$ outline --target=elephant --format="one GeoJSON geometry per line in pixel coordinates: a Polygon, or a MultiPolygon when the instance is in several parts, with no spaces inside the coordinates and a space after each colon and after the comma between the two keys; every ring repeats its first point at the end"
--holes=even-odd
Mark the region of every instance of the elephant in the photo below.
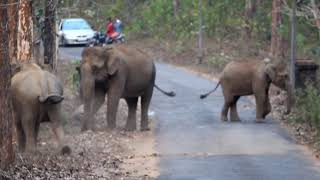
{"type": "Polygon", "coordinates": [[[171,97],[175,96],[175,92],[167,92],[161,89],[155,84],[156,68],[152,59],[146,53],[139,49],[122,44],[118,44],[105,47],[88,47],[83,50],[81,64],[76,68],[80,75],[80,94],[81,98],[84,103],[84,116],[82,124],[82,132],[89,129],[94,130],[94,115],[105,101],[105,97],[107,94],[107,115],[106,113],[108,128],[113,130],[116,126],[116,117],[119,101],[122,97],[125,99],[128,106],[128,115],[125,129],[129,131],[133,131],[137,129],[136,120],[136,113],[138,98],[141,97],[141,125],[140,130],[145,131],[149,130],[148,121],[148,111],[153,92],[154,87],[166,95],[171,97]]]}
{"type": "Polygon", "coordinates": [[[60,123],[61,117],[61,103],[64,99],[63,94],[63,89],[62,85],[55,75],[40,68],[41,67],[34,63],[25,63],[17,65],[12,64],[12,70],[15,74],[12,76],[10,90],[17,134],[18,148],[21,152],[32,152],[36,151],[37,143],[37,138],[38,136],[40,123],[48,121],[50,122],[54,133],[63,154],[69,154],[71,150],[64,142],[64,132],[60,123]]]}
{"type": "Polygon", "coordinates": [[[289,86],[289,79],[286,64],[278,60],[274,62],[267,58],[264,60],[252,60],[234,61],[227,64],[222,72],[218,83],[214,89],[207,93],[200,96],[201,100],[205,98],[217,89],[220,84],[223,92],[224,99],[224,103],[221,114],[221,121],[229,121],[227,116],[230,107],[230,117],[231,121],[240,121],[240,119],[237,110],[237,103],[238,99],[242,96],[251,95],[255,95],[256,105],[256,122],[263,122],[267,114],[271,113],[271,106],[268,93],[269,89],[271,83],[284,90],[288,90],[289,86]]]}

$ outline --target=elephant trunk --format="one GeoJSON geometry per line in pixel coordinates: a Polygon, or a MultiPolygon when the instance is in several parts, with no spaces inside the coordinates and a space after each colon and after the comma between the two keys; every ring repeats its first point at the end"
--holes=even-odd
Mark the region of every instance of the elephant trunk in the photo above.
{"type": "Polygon", "coordinates": [[[95,84],[95,80],[91,74],[82,74],[81,76],[80,87],[81,97],[84,104],[84,117],[82,127],[82,129],[80,130],[84,131],[88,129],[90,119],[91,119],[93,109],[92,111],[92,109],[94,94],[95,84]]]}

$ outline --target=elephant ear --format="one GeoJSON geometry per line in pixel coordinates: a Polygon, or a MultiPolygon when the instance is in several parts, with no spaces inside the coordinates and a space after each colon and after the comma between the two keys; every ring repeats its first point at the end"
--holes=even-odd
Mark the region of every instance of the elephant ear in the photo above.
{"type": "Polygon", "coordinates": [[[111,56],[107,64],[108,69],[108,73],[109,75],[113,75],[119,70],[121,62],[121,57],[117,56],[111,56]]]}
{"type": "Polygon", "coordinates": [[[266,64],[265,72],[267,75],[272,81],[275,80],[276,76],[276,70],[274,65],[270,63],[266,64]]]}

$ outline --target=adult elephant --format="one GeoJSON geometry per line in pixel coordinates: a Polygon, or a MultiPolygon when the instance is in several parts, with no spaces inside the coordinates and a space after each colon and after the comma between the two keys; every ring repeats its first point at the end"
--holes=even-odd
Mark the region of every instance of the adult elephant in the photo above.
{"type": "Polygon", "coordinates": [[[237,61],[231,62],[227,64],[222,73],[219,82],[215,88],[211,91],[206,94],[200,96],[201,99],[206,98],[210,94],[216,90],[219,85],[223,86],[222,87],[224,99],[224,103],[221,114],[221,121],[229,121],[227,116],[230,107],[230,115],[231,121],[240,121],[237,110],[237,103],[238,99],[242,96],[250,95],[254,95],[256,100],[256,122],[262,122],[266,115],[271,112],[271,107],[268,94],[269,89],[271,82],[275,85],[284,90],[287,90],[289,81],[287,69],[286,65],[280,61],[275,62],[271,62],[268,58],[263,61],[259,60],[241,61],[237,61]]]}
{"type": "Polygon", "coordinates": [[[60,122],[61,118],[61,103],[63,99],[63,88],[61,83],[54,75],[47,71],[42,70],[37,64],[31,63],[16,65],[12,70],[16,73],[11,80],[11,85],[10,90],[12,97],[12,103],[15,116],[15,120],[17,134],[18,146],[20,151],[32,152],[36,150],[39,127],[41,122],[47,121],[51,122],[53,131],[57,139],[59,144],[62,149],[62,153],[70,153],[70,148],[64,144],[64,132],[60,122]]]}
{"type": "Polygon", "coordinates": [[[82,53],[82,60],[81,65],[77,69],[80,73],[80,92],[84,105],[84,109],[85,113],[82,126],[82,131],[89,129],[94,129],[94,120],[93,116],[105,101],[105,96],[107,93],[107,117],[108,127],[111,129],[115,128],[116,124],[116,116],[120,98],[124,98],[126,100],[128,107],[128,117],[125,129],[131,131],[136,129],[136,113],[138,98],[141,97],[141,131],[149,130],[148,123],[148,110],[152,96],[154,87],[155,87],[168,96],[174,96],[174,92],[165,92],[155,85],[156,68],[153,61],[150,57],[140,50],[135,48],[131,48],[122,44],[105,47],[89,47],[84,49],[82,53]]]}

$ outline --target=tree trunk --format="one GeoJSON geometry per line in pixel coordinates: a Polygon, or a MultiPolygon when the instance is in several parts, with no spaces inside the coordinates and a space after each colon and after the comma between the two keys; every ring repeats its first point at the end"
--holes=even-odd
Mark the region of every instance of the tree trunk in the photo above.
{"type": "Polygon", "coordinates": [[[18,28],[17,24],[18,20],[18,14],[19,16],[18,10],[19,4],[14,4],[16,1],[17,0],[7,0],[9,1],[7,2],[15,5],[12,5],[8,6],[8,17],[9,35],[9,47],[10,47],[9,51],[10,63],[17,63],[17,52],[16,54],[17,48],[17,34],[18,28]]]}
{"type": "Polygon", "coordinates": [[[277,57],[281,54],[282,54],[281,46],[282,42],[283,41],[281,36],[278,31],[279,28],[281,24],[281,8],[282,4],[281,0],[273,0],[272,3],[272,29],[271,36],[272,34],[271,41],[271,51],[270,49],[271,54],[273,57],[277,57]]]}
{"type": "Polygon", "coordinates": [[[56,52],[57,54],[56,34],[57,34],[56,29],[56,23],[55,25],[56,16],[55,18],[56,10],[57,0],[48,0],[46,1],[45,10],[45,16],[44,27],[45,25],[44,32],[44,62],[45,64],[49,64],[54,71],[56,69],[57,61],[57,57],[56,52]]]}
{"type": "Polygon", "coordinates": [[[319,31],[318,34],[319,32],[319,37],[320,35],[320,6],[319,8],[320,4],[316,4],[316,1],[315,0],[311,0],[312,13],[313,13],[315,21],[315,23],[319,31]]]}
{"type": "Polygon", "coordinates": [[[246,0],[245,15],[245,31],[247,40],[251,40],[252,36],[252,22],[251,24],[252,18],[256,10],[256,0],[246,0]]]}
{"type": "MultiPolygon", "coordinates": [[[[9,61],[9,52],[10,54],[9,45],[9,30],[7,25],[9,20],[8,19],[7,8],[0,8],[0,28],[0,44],[0,101],[0,169],[6,169],[10,163],[14,160],[14,156],[12,142],[12,111],[10,99],[10,94],[9,89],[10,85],[11,73],[9,61]]],[[[8,0],[2,0],[2,4],[8,4],[8,0]]]]}
{"type": "Polygon", "coordinates": [[[176,18],[178,14],[178,10],[179,2],[178,0],[173,0],[173,16],[176,18]]]}
{"type": "Polygon", "coordinates": [[[17,58],[19,61],[28,62],[32,61],[33,51],[33,31],[32,10],[32,2],[29,0],[20,0],[19,11],[18,25],[17,44],[17,58]]]}
{"type": "Polygon", "coordinates": [[[199,29],[198,46],[198,64],[202,64],[203,60],[203,23],[202,6],[202,0],[198,0],[198,4],[199,18],[199,29]]]}
{"type": "Polygon", "coordinates": [[[131,1],[133,0],[126,0],[127,7],[126,20],[128,22],[130,22],[133,14],[132,11],[133,13],[134,2],[131,1]]]}

